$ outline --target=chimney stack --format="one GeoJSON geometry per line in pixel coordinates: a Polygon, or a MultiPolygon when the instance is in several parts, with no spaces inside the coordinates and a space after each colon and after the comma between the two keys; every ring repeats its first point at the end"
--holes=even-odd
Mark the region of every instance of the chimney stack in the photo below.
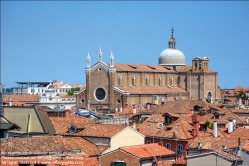
{"type": "Polygon", "coordinates": [[[216,119],[213,123],[213,133],[214,137],[217,137],[217,123],[216,119]]]}
{"type": "Polygon", "coordinates": [[[120,112],[122,112],[122,107],[120,107],[120,112]]]}
{"type": "Polygon", "coordinates": [[[229,118],[228,121],[228,132],[229,134],[233,132],[233,118],[229,118]]]}
{"type": "Polygon", "coordinates": [[[192,130],[192,134],[195,138],[197,135],[197,133],[195,128],[193,129],[192,130]]]}
{"type": "Polygon", "coordinates": [[[137,106],[133,105],[133,114],[136,114],[136,107],[137,106]]]}
{"type": "Polygon", "coordinates": [[[233,132],[236,128],[236,119],[235,118],[232,120],[233,124],[233,132]]]}
{"type": "Polygon", "coordinates": [[[198,115],[193,115],[192,118],[193,126],[196,130],[196,133],[198,136],[199,132],[199,126],[200,116],[198,115]]]}
{"type": "Polygon", "coordinates": [[[12,98],[9,98],[9,106],[12,106],[12,98]]]}

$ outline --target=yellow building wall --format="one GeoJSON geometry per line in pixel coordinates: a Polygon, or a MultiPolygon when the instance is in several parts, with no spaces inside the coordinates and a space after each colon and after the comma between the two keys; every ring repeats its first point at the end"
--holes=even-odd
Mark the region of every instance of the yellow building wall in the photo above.
{"type": "Polygon", "coordinates": [[[144,136],[140,133],[128,126],[122,131],[113,137],[111,139],[110,143],[110,147],[107,151],[103,152],[106,153],[110,151],[112,151],[119,148],[120,147],[126,146],[137,145],[144,144],[144,142],[145,136],[144,136]]]}

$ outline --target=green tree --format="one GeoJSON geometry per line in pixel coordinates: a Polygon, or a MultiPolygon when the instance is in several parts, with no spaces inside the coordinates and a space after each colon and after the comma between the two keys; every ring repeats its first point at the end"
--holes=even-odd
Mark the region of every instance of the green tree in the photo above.
{"type": "Polygon", "coordinates": [[[67,93],[68,96],[72,96],[74,93],[75,92],[80,91],[80,88],[78,87],[76,88],[71,88],[67,93]]]}
{"type": "Polygon", "coordinates": [[[244,91],[240,91],[236,96],[237,99],[242,98],[242,100],[247,100],[248,98],[248,97],[244,91]]]}
{"type": "Polygon", "coordinates": [[[211,123],[208,119],[206,123],[208,128],[213,129],[213,123],[211,123]]]}

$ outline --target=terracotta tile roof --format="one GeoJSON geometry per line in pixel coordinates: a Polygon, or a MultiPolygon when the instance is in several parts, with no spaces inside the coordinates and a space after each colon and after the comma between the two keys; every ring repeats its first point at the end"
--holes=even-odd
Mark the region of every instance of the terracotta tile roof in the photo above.
{"type": "Polygon", "coordinates": [[[248,152],[249,152],[249,145],[245,146],[242,146],[240,147],[248,152]]]}
{"type": "Polygon", "coordinates": [[[117,134],[118,133],[122,130],[128,126],[126,125],[121,125],[103,124],[87,124],[87,125],[84,130],[83,130],[78,133],[74,134],[75,135],[79,136],[88,137],[110,138],[117,134]]]}
{"type": "Polygon", "coordinates": [[[137,127],[137,131],[148,137],[152,137],[164,138],[168,138],[170,139],[175,138],[183,140],[187,140],[188,139],[193,138],[192,133],[192,128],[193,128],[188,122],[181,120],[183,121],[176,122],[172,124],[167,126],[163,126],[162,128],[158,128],[158,122],[146,121],[141,124],[138,124],[137,127]]]}
{"type": "Polygon", "coordinates": [[[81,88],[85,88],[87,86],[84,84],[71,84],[69,85],[73,88],[77,88],[80,87],[81,88]]]}
{"type": "MultiPolygon", "coordinates": [[[[238,146],[238,139],[223,138],[210,136],[206,137],[197,136],[194,140],[189,146],[189,148],[197,148],[198,144],[198,141],[201,145],[202,143],[202,149],[217,150],[221,149],[223,144],[225,146],[228,148],[233,148],[238,146]]],[[[249,141],[248,139],[246,140],[241,140],[241,146],[249,145],[249,141]]]]}
{"type": "Polygon", "coordinates": [[[245,139],[249,140],[249,129],[243,128],[235,128],[234,132],[233,130],[232,133],[230,133],[229,135],[228,130],[227,128],[221,128],[219,129],[220,131],[225,137],[225,138],[238,139],[240,137],[241,139],[245,139]]]}
{"type": "Polygon", "coordinates": [[[123,147],[118,148],[133,155],[138,157],[139,158],[147,158],[157,156],[162,156],[175,155],[175,152],[172,151],[156,143],[151,144],[135,145],[131,146],[123,147]]]}
{"type": "Polygon", "coordinates": [[[148,72],[162,72],[177,73],[174,70],[166,68],[162,66],[147,65],[135,64],[115,64],[114,67],[115,67],[117,72],[122,71],[130,71],[135,72],[133,71],[141,72],[139,71],[148,72]]]}
{"type": "Polygon", "coordinates": [[[36,106],[37,109],[43,111],[50,110],[51,108],[47,106],[36,106]]]}
{"type": "Polygon", "coordinates": [[[233,88],[233,91],[236,92],[245,91],[249,89],[241,86],[235,86],[237,87],[233,88]]]}
{"type": "Polygon", "coordinates": [[[156,123],[164,122],[164,119],[163,114],[151,114],[145,121],[145,122],[149,122],[156,123]]]}
{"type": "Polygon", "coordinates": [[[83,117],[77,116],[75,114],[71,113],[72,112],[68,110],[66,111],[65,112],[65,117],[60,116],[62,115],[54,116],[49,116],[50,119],[56,132],[56,134],[63,134],[67,133],[68,129],[67,129],[71,124],[78,128],[84,128],[84,127],[86,124],[95,123],[93,120],[83,117]]]}
{"type": "Polygon", "coordinates": [[[249,109],[229,109],[234,113],[238,113],[249,114],[249,109]]]}
{"type": "Polygon", "coordinates": [[[179,157],[176,161],[175,160],[173,164],[175,165],[173,166],[177,165],[181,165],[182,166],[187,164],[186,159],[185,157],[179,157]]]}
{"type": "Polygon", "coordinates": [[[200,116],[200,124],[203,124],[207,122],[207,120],[211,122],[212,124],[214,120],[218,121],[217,122],[217,124],[222,125],[226,125],[228,122],[228,118],[233,117],[236,119],[236,123],[239,124],[247,124],[246,120],[242,117],[239,116],[234,113],[233,113],[231,109],[220,109],[217,113],[224,115],[219,119],[215,119],[214,118],[214,114],[210,113],[202,116],[200,116]]]}
{"type": "Polygon", "coordinates": [[[173,166],[173,161],[158,161],[158,162],[157,166],[173,166]]]}
{"type": "Polygon", "coordinates": [[[31,164],[46,164],[49,166],[57,166],[61,165],[66,166],[83,166],[81,165],[88,166],[98,166],[99,164],[98,159],[94,157],[89,158],[91,157],[73,156],[67,156],[63,159],[61,159],[57,156],[41,156],[37,157],[1,157],[1,166],[10,166],[10,165],[14,166],[18,166],[18,165],[23,163],[24,164],[30,163],[31,164]]]}
{"type": "MultiPolygon", "coordinates": [[[[178,70],[179,73],[192,72],[192,66],[185,66],[181,68],[178,70]]],[[[209,70],[204,72],[207,72],[211,73],[212,72],[213,74],[213,71],[209,70]]]]}
{"type": "Polygon", "coordinates": [[[42,137],[18,138],[13,138],[1,141],[1,154],[5,156],[5,155],[9,156],[7,155],[13,156],[11,155],[18,156],[23,155],[28,156],[35,155],[33,154],[42,155],[57,154],[57,153],[59,146],[63,152],[69,153],[72,151],[76,151],[80,154],[84,156],[97,156],[98,152],[96,146],[92,143],[85,139],[80,137],[66,138],[64,138],[60,136],[44,136],[42,137]]]}
{"type": "Polygon", "coordinates": [[[12,98],[12,106],[19,106],[23,105],[26,106],[30,106],[30,104],[26,104],[26,102],[39,102],[39,95],[27,94],[5,94],[4,97],[3,102],[8,103],[10,103],[9,99],[12,98]]]}
{"type": "Polygon", "coordinates": [[[177,71],[180,72],[192,72],[192,66],[185,66],[181,68],[177,71]]]}
{"type": "Polygon", "coordinates": [[[131,94],[164,94],[169,93],[167,94],[172,93],[187,93],[186,91],[178,87],[174,86],[173,85],[170,89],[170,87],[160,86],[131,86],[133,87],[127,86],[116,86],[116,88],[118,88],[122,90],[122,91],[129,92],[131,94]]]}
{"type": "Polygon", "coordinates": [[[67,84],[63,83],[64,82],[55,82],[57,83],[53,83],[54,88],[59,88],[67,84]]]}
{"type": "Polygon", "coordinates": [[[157,105],[150,108],[151,112],[156,111],[154,112],[160,113],[164,113],[168,112],[168,113],[185,114],[189,114],[194,110],[194,106],[198,105],[199,106],[204,107],[208,110],[210,109],[208,105],[205,103],[208,103],[200,100],[174,100],[176,101],[166,103],[166,104],[161,105],[157,105]]]}

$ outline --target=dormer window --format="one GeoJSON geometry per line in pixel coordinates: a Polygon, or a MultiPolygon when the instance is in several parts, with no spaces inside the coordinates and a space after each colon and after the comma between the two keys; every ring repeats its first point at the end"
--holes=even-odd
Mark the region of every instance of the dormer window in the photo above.
{"type": "Polygon", "coordinates": [[[77,131],[76,127],[72,126],[71,125],[68,129],[69,132],[72,133],[76,133],[77,131]]]}

